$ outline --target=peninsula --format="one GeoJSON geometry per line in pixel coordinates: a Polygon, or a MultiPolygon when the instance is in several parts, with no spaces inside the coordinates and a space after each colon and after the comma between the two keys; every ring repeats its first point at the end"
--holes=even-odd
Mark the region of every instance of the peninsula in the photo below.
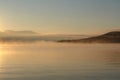
{"type": "Polygon", "coordinates": [[[112,31],[114,32],[109,32],[105,34],[97,36],[86,38],[73,40],[61,40],[57,42],[63,42],[76,43],[120,43],[120,31],[112,31]]]}

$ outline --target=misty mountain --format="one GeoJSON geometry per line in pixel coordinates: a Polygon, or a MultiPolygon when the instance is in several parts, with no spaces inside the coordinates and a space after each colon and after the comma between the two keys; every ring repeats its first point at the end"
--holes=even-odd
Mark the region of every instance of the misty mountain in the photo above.
{"type": "Polygon", "coordinates": [[[3,32],[0,32],[0,36],[27,36],[38,35],[39,33],[31,31],[15,31],[11,30],[7,30],[3,32]]]}
{"type": "Polygon", "coordinates": [[[114,32],[109,32],[105,34],[93,37],[86,38],[82,39],[68,40],[61,40],[57,42],[70,42],[83,43],[120,43],[120,31],[112,31],[114,32]]]}
{"type": "Polygon", "coordinates": [[[4,31],[4,33],[8,33],[15,34],[38,34],[36,32],[30,31],[15,31],[11,30],[8,30],[4,31]]]}
{"type": "Polygon", "coordinates": [[[65,40],[70,39],[78,39],[88,37],[84,35],[66,35],[62,34],[48,35],[42,35],[39,33],[32,31],[18,31],[6,30],[8,31],[0,32],[0,42],[29,42],[44,41],[57,41],[63,39],[65,40]]]}
{"type": "Polygon", "coordinates": [[[3,32],[6,34],[25,34],[23,35],[32,34],[39,34],[37,32],[29,31],[15,31],[11,30],[7,30],[3,32]]]}

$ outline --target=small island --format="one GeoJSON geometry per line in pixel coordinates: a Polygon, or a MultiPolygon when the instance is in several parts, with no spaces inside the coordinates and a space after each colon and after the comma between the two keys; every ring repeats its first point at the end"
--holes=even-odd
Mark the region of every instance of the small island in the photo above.
{"type": "Polygon", "coordinates": [[[86,38],[82,39],[70,40],[61,40],[57,42],[63,42],[76,43],[120,43],[120,31],[112,31],[114,32],[109,32],[105,34],[97,36],[86,38]]]}

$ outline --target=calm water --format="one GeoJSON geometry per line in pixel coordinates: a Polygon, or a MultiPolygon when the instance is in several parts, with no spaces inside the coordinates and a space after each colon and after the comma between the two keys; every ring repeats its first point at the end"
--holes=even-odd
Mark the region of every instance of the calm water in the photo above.
{"type": "Polygon", "coordinates": [[[44,43],[32,44],[18,44],[20,45],[14,44],[1,44],[0,47],[0,80],[120,80],[120,44],[65,44],[55,43],[51,43],[47,42],[47,43],[42,42],[44,43]]]}

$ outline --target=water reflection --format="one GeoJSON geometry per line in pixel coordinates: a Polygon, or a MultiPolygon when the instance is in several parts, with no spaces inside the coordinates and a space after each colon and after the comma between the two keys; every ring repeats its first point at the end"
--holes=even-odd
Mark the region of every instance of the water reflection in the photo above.
{"type": "Polygon", "coordinates": [[[96,44],[92,45],[86,44],[87,45],[79,44],[67,44],[47,43],[41,43],[39,44],[35,44],[15,45],[10,45],[2,46],[1,50],[2,56],[0,56],[0,62],[1,60],[0,69],[0,79],[5,80],[50,80],[119,80],[120,78],[119,76],[120,72],[120,67],[118,67],[120,62],[120,54],[119,45],[112,45],[102,44],[104,45],[96,44]]]}
{"type": "Polygon", "coordinates": [[[119,68],[120,68],[120,51],[112,51],[108,53],[106,53],[107,55],[106,54],[106,59],[108,64],[115,67],[115,66],[119,68]]]}

